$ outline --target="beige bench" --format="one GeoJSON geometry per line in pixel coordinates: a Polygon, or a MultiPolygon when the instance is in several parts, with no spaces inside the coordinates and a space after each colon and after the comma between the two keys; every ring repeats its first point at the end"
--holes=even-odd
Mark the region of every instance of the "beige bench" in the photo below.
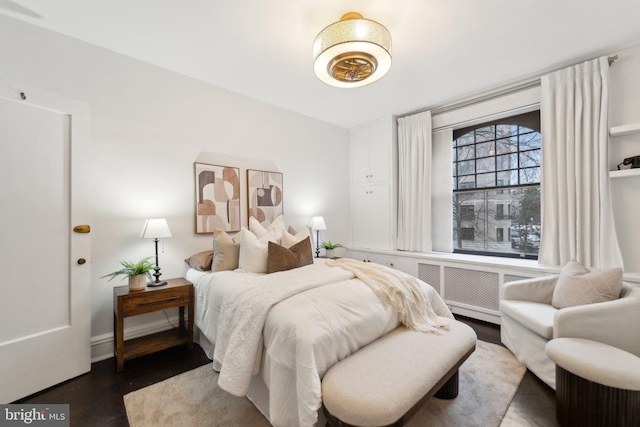
{"type": "Polygon", "coordinates": [[[455,398],[458,393],[458,368],[475,349],[477,337],[473,329],[459,321],[450,320],[451,328],[440,335],[413,331],[400,327],[332,366],[322,379],[322,396],[327,425],[335,427],[354,426],[401,426],[432,396],[445,399],[455,398]]]}

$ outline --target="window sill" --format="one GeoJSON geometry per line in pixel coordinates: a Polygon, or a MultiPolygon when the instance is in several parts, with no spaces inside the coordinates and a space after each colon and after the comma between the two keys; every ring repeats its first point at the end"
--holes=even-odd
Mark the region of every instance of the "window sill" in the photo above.
{"type": "Polygon", "coordinates": [[[413,258],[420,260],[431,260],[450,263],[471,265],[496,268],[497,269],[514,269],[530,271],[540,275],[549,274],[559,274],[561,267],[539,265],[537,260],[505,257],[497,257],[482,255],[475,255],[455,253],[433,252],[386,251],[349,248],[350,251],[374,253],[390,256],[395,256],[413,258]]]}

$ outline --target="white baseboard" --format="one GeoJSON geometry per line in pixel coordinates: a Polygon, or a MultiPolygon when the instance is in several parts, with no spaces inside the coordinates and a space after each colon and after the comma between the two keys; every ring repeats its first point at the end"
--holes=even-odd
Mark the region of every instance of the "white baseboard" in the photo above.
{"type": "MultiPolygon", "coordinates": [[[[124,339],[127,340],[171,329],[178,324],[179,320],[177,316],[169,319],[169,323],[166,319],[131,327],[124,330],[124,339]]],[[[91,361],[92,363],[110,358],[114,356],[114,338],[113,333],[109,333],[91,337],[91,361]]]]}

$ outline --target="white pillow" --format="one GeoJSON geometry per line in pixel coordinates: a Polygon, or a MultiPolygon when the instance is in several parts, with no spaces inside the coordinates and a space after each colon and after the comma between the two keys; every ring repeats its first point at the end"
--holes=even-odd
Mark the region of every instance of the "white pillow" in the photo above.
{"type": "Polygon", "coordinates": [[[283,214],[279,214],[274,220],[266,229],[255,217],[251,216],[249,219],[249,230],[255,234],[258,238],[262,238],[267,235],[275,235],[277,240],[273,242],[280,244],[280,240],[282,237],[282,233],[285,231],[284,218],[283,214]]]}
{"type": "Polygon", "coordinates": [[[612,301],[619,298],[622,287],[622,268],[612,268],[603,270],[591,271],[575,260],[570,260],[563,268],[556,284],[552,298],[552,306],[558,309],[600,302],[612,301]]]}
{"type": "Polygon", "coordinates": [[[281,245],[286,248],[290,248],[301,241],[308,237],[309,237],[310,244],[313,254],[314,250],[312,241],[313,241],[312,233],[309,227],[305,227],[304,229],[299,232],[294,234],[289,230],[283,230],[282,234],[281,245]]]}
{"type": "Polygon", "coordinates": [[[271,241],[277,243],[275,236],[272,234],[267,234],[260,239],[253,233],[243,226],[241,233],[238,269],[253,273],[267,273],[268,247],[268,242],[271,241]]]}

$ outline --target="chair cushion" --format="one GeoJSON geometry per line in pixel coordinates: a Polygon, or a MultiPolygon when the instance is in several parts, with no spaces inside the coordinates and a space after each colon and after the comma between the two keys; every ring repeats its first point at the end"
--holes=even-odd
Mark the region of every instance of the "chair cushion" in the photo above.
{"type": "Polygon", "coordinates": [[[548,356],[560,367],[582,378],[610,387],[628,390],[640,391],[640,358],[623,350],[599,342],[576,338],[558,338],[547,343],[545,349],[548,356]]]}
{"type": "Polygon", "coordinates": [[[553,339],[553,328],[554,316],[557,311],[553,306],[546,304],[527,301],[503,300],[500,303],[500,312],[505,314],[535,333],[548,340],[553,339]]]}
{"type": "Polygon", "coordinates": [[[576,261],[572,260],[563,267],[554,290],[552,301],[552,305],[558,309],[575,306],[610,301],[619,298],[622,287],[622,268],[614,268],[596,271],[590,271],[576,261]]]}

